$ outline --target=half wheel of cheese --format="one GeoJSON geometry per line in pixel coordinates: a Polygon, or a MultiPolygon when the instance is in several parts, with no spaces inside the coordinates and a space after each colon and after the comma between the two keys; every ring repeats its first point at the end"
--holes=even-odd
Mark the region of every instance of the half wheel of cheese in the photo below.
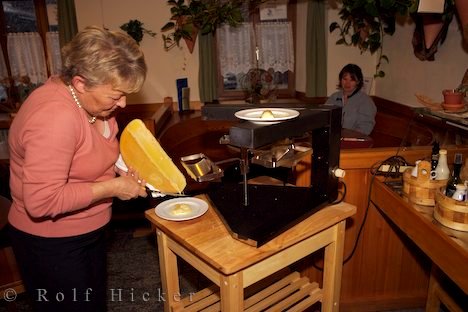
{"type": "Polygon", "coordinates": [[[141,178],[153,186],[161,192],[174,193],[181,193],[186,186],[186,180],[184,176],[170,158],[150,131],[146,127],[144,123],[139,119],[134,119],[125,127],[121,135],[120,142],[120,151],[124,161],[128,167],[132,167],[137,171],[141,178]]]}

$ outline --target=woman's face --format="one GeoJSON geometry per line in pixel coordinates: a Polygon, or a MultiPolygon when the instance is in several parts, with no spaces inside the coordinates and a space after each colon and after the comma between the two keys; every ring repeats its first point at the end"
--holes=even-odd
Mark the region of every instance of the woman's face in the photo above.
{"type": "Polygon", "coordinates": [[[110,85],[101,85],[86,89],[86,91],[83,95],[83,100],[85,107],[89,114],[96,116],[103,117],[107,117],[113,113],[118,107],[124,108],[126,105],[126,94],[122,91],[115,89],[110,85]]]}
{"type": "Polygon", "coordinates": [[[345,73],[342,77],[341,82],[342,89],[345,94],[348,95],[352,94],[353,92],[356,88],[358,83],[349,73],[345,73]]]}

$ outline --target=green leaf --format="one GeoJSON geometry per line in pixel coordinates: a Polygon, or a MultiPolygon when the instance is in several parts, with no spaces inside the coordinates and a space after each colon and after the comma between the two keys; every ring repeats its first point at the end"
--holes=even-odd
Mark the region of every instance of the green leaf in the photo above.
{"type": "Polygon", "coordinates": [[[330,24],[329,27],[329,31],[330,33],[334,31],[335,29],[339,28],[339,24],[336,22],[334,22],[330,24]]]}
{"type": "Polygon", "coordinates": [[[387,10],[391,9],[395,6],[395,2],[397,1],[394,0],[381,0],[380,3],[381,7],[387,10]]]}
{"type": "Polygon", "coordinates": [[[375,1],[371,1],[373,2],[368,2],[365,6],[365,10],[367,13],[368,14],[373,17],[377,17],[379,14],[378,7],[377,9],[375,1]]]}
{"type": "Polygon", "coordinates": [[[345,40],[342,38],[336,41],[337,46],[338,45],[345,44],[345,40]]]}
{"type": "Polygon", "coordinates": [[[360,39],[360,35],[359,33],[355,33],[351,36],[351,40],[352,44],[356,45],[357,44],[359,43],[360,39]]]}
{"type": "Polygon", "coordinates": [[[385,77],[385,73],[381,70],[379,70],[375,75],[374,73],[374,77],[377,78],[381,78],[385,77]]]}
{"type": "Polygon", "coordinates": [[[369,44],[369,49],[371,53],[372,54],[376,52],[381,46],[380,42],[374,42],[370,41],[369,44]]]}
{"type": "Polygon", "coordinates": [[[174,28],[175,27],[175,23],[173,22],[169,22],[165,24],[161,29],[161,31],[163,31],[164,32],[174,28]]]}

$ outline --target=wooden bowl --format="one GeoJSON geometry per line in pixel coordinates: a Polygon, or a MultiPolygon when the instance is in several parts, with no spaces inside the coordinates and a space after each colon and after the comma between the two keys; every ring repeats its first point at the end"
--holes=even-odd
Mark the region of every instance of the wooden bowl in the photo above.
{"type": "Polygon", "coordinates": [[[444,187],[438,189],[436,193],[436,204],[434,210],[434,218],[439,221],[443,225],[450,228],[461,231],[468,231],[468,202],[464,201],[458,201],[449,197],[445,196],[444,192],[444,187]]]}

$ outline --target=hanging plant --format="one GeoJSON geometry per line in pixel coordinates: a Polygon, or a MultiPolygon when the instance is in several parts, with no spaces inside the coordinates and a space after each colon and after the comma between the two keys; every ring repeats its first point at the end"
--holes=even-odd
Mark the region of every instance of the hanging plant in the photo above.
{"type": "MultiPolygon", "coordinates": [[[[162,35],[165,50],[169,50],[175,46],[179,46],[181,38],[185,40],[191,52],[197,36],[199,32],[203,35],[210,34],[214,34],[217,28],[223,24],[227,24],[233,27],[240,25],[243,21],[242,10],[245,1],[241,0],[222,1],[220,0],[187,0],[187,4],[185,0],[168,0],[167,3],[170,7],[171,16],[169,21],[160,30],[167,33],[162,35]]],[[[268,0],[248,0],[248,7],[251,11],[268,0]]]]}
{"type": "Polygon", "coordinates": [[[126,32],[139,44],[143,38],[144,34],[148,34],[149,36],[153,37],[157,34],[156,33],[143,27],[143,23],[138,20],[130,20],[129,22],[124,24],[119,27],[126,32]]]}
{"type": "Polygon", "coordinates": [[[356,0],[343,0],[339,15],[342,23],[334,22],[329,25],[329,32],[339,31],[340,39],[335,43],[339,45],[356,46],[361,50],[361,53],[368,51],[372,54],[378,53],[378,60],[374,77],[384,77],[385,73],[380,68],[382,61],[389,62],[388,57],[383,54],[383,44],[384,36],[394,34],[396,27],[396,21],[398,16],[406,16],[417,10],[418,0],[378,0],[374,1],[356,0]]]}

